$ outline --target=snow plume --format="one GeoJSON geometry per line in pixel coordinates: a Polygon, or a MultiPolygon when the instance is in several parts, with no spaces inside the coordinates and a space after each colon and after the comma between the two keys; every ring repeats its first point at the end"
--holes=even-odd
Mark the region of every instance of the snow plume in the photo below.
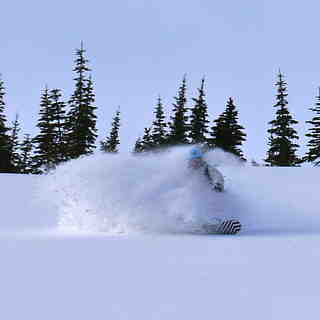
{"type": "Polygon", "coordinates": [[[205,160],[211,165],[217,167],[232,167],[237,168],[242,167],[246,164],[240,158],[234,155],[217,148],[216,148],[211,151],[210,151],[205,154],[205,160]]]}
{"type": "MultiPolygon", "coordinates": [[[[214,218],[225,216],[225,205],[227,194],[215,193],[209,188],[204,176],[190,172],[187,166],[187,161],[190,147],[181,147],[172,149],[167,152],[145,155],[118,154],[114,155],[104,154],[86,157],[66,163],[44,178],[41,184],[41,193],[46,202],[55,206],[59,212],[58,224],[62,229],[90,232],[102,231],[109,233],[125,233],[146,231],[150,232],[180,232],[189,231],[214,218]]],[[[218,162],[212,164],[219,165],[228,158],[221,151],[216,151],[216,158],[218,162]]],[[[214,152],[207,155],[209,159],[215,159],[214,152]]],[[[229,163],[236,164],[234,160],[229,159],[229,163]]]]}
{"type": "Polygon", "coordinates": [[[174,148],[167,152],[147,155],[114,155],[102,154],[71,161],[58,167],[54,172],[41,178],[40,195],[47,205],[53,205],[58,215],[58,226],[64,230],[72,230],[92,233],[101,231],[109,234],[143,232],[161,232],[165,233],[188,232],[196,230],[203,224],[222,217],[239,218],[243,225],[243,234],[268,233],[301,232],[320,231],[320,216],[318,210],[318,183],[320,176],[320,170],[313,168],[288,168],[250,167],[229,154],[217,149],[206,154],[206,161],[219,169],[224,174],[226,191],[222,193],[212,192],[204,176],[190,171],[187,166],[189,147],[174,148]]]}
{"type": "Polygon", "coordinates": [[[238,209],[239,215],[244,227],[244,231],[248,234],[266,234],[301,233],[320,232],[320,220],[318,200],[318,195],[320,175],[320,170],[313,168],[273,167],[251,167],[245,166],[241,168],[225,167],[223,171],[226,177],[229,190],[230,200],[235,204],[238,209]]]}

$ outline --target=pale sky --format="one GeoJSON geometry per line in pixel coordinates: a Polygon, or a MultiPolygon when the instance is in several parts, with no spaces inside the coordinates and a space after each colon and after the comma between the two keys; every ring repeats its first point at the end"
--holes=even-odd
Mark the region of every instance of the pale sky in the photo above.
{"type": "MultiPolygon", "coordinates": [[[[158,94],[162,96],[167,112],[171,111],[173,98],[177,93],[183,75],[187,73],[189,106],[193,106],[191,98],[196,95],[201,79],[205,74],[207,98],[211,122],[224,110],[228,97],[233,97],[238,108],[241,124],[246,128],[247,138],[243,148],[246,157],[261,161],[266,155],[268,122],[274,118],[275,110],[272,106],[275,102],[276,90],[274,86],[278,69],[282,70],[288,83],[289,108],[296,120],[301,121],[296,128],[301,138],[299,143],[306,146],[306,121],[314,117],[308,108],[314,104],[320,82],[319,47],[318,40],[320,3],[314,0],[300,1],[226,0],[222,1],[202,0],[193,1],[169,0],[64,1],[60,0],[53,1],[36,0],[22,1],[12,0],[2,2],[0,70],[7,89],[8,119],[12,121],[17,111],[20,116],[23,132],[35,134],[41,93],[46,84],[51,88],[59,88],[63,90],[65,100],[69,99],[74,87],[72,70],[75,50],[83,39],[92,70],[95,87],[99,134],[101,139],[109,133],[111,120],[120,105],[122,114],[121,142],[123,151],[131,150],[136,139],[143,134],[143,128],[152,124],[154,107],[158,94]]],[[[306,148],[300,148],[301,155],[306,148]]]]}

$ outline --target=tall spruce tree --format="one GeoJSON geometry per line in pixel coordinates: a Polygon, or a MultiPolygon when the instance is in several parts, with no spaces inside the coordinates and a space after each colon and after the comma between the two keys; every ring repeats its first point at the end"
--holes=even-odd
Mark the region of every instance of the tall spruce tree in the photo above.
{"type": "Polygon", "coordinates": [[[56,160],[56,156],[55,155],[56,151],[55,138],[56,135],[54,126],[52,120],[54,117],[52,106],[51,96],[47,87],[46,87],[41,97],[39,116],[37,126],[39,129],[39,133],[33,140],[35,144],[34,165],[34,170],[40,173],[49,169],[53,167],[56,160]]]}
{"type": "Polygon", "coordinates": [[[12,126],[10,130],[9,153],[10,161],[12,168],[11,167],[11,172],[18,173],[20,172],[19,166],[20,160],[20,156],[19,151],[20,147],[19,138],[19,132],[21,131],[18,114],[17,113],[14,122],[13,120],[12,126]]]}
{"type": "Polygon", "coordinates": [[[246,135],[243,131],[244,127],[238,124],[238,112],[234,103],[233,99],[230,97],[227,102],[226,109],[218,118],[219,119],[214,120],[215,125],[211,129],[210,135],[212,137],[209,141],[209,147],[217,147],[222,149],[227,152],[229,152],[239,157],[243,160],[245,160],[243,153],[240,147],[245,140],[246,135]]]}
{"type": "Polygon", "coordinates": [[[288,109],[287,92],[287,84],[284,80],[282,74],[279,70],[278,76],[278,80],[276,84],[277,88],[276,103],[273,107],[277,108],[276,115],[276,119],[269,122],[272,128],[267,131],[270,135],[268,144],[270,146],[267,152],[267,158],[264,160],[271,166],[295,166],[300,163],[300,160],[296,154],[297,148],[300,146],[292,141],[299,139],[297,131],[291,127],[299,122],[294,120],[288,109]]]}
{"type": "Polygon", "coordinates": [[[175,102],[173,105],[173,111],[172,109],[173,116],[171,116],[171,122],[169,123],[170,131],[168,137],[168,141],[170,145],[175,145],[188,144],[188,137],[189,125],[187,124],[188,118],[187,112],[188,112],[187,104],[187,100],[186,89],[187,91],[186,82],[186,76],[184,76],[177,96],[175,98],[174,96],[175,102]]]}
{"type": "Polygon", "coordinates": [[[55,166],[63,161],[67,160],[68,156],[67,151],[67,145],[65,128],[66,114],[65,107],[65,103],[61,100],[62,94],[60,89],[52,89],[49,96],[50,102],[50,124],[54,131],[54,136],[53,138],[55,143],[54,156],[53,163],[54,161],[55,166]]]}
{"type": "Polygon", "coordinates": [[[95,148],[96,148],[95,143],[97,136],[97,127],[96,129],[97,117],[95,113],[95,112],[97,108],[95,105],[95,99],[94,86],[93,81],[91,73],[87,81],[87,86],[85,92],[84,99],[86,107],[87,113],[87,120],[86,118],[87,126],[87,138],[88,152],[89,154],[93,152],[95,148]]]}
{"type": "Polygon", "coordinates": [[[11,129],[7,126],[7,119],[5,113],[6,104],[4,99],[6,92],[5,94],[5,89],[3,80],[0,77],[0,172],[9,172],[12,170],[12,166],[10,160],[10,138],[7,132],[11,129]]]}
{"type": "Polygon", "coordinates": [[[161,99],[159,95],[156,107],[154,112],[155,116],[155,120],[153,121],[152,132],[151,134],[153,142],[154,147],[157,148],[166,146],[168,141],[167,137],[167,133],[166,129],[168,125],[165,121],[165,115],[163,105],[161,99]]]}
{"type": "Polygon", "coordinates": [[[97,137],[96,120],[95,110],[98,108],[94,105],[95,97],[93,90],[93,83],[90,75],[88,78],[87,74],[90,70],[87,64],[90,61],[86,59],[85,54],[86,50],[83,48],[83,44],[81,42],[81,48],[76,51],[75,67],[73,70],[76,74],[75,83],[75,90],[69,102],[70,109],[67,120],[66,127],[67,131],[68,153],[69,157],[74,159],[82,155],[92,154],[96,148],[95,143],[97,137]]]}
{"type": "Polygon", "coordinates": [[[120,143],[119,135],[120,123],[120,111],[119,109],[116,113],[115,117],[113,119],[112,126],[110,134],[105,140],[101,142],[101,148],[100,146],[101,151],[108,153],[118,153],[118,147],[120,143]]]}
{"type": "Polygon", "coordinates": [[[203,143],[207,141],[207,135],[209,131],[208,128],[209,128],[208,123],[210,122],[208,119],[208,108],[205,99],[205,94],[204,87],[205,79],[203,78],[201,82],[201,86],[198,90],[199,93],[198,98],[192,98],[195,104],[192,111],[190,118],[190,135],[191,143],[194,144],[203,143]]]}
{"type": "Polygon", "coordinates": [[[19,168],[21,173],[26,174],[34,173],[33,160],[32,153],[33,147],[33,143],[31,138],[29,134],[26,134],[21,144],[20,151],[21,149],[19,168]]]}
{"type": "Polygon", "coordinates": [[[305,160],[309,162],[313,162],[316,166],[320,165],[320,87],[319,89],[319,94],[316,98],[316,101],[315,106],[310,108],[309,110],[313,111],[315,114],[311,121],[307,121],[305,122],[313,126],[307,130],[311,133],[309,133],[305,135],[309,138],[310,138],[307,145],[309,149],[305,157],[305,160]]]}

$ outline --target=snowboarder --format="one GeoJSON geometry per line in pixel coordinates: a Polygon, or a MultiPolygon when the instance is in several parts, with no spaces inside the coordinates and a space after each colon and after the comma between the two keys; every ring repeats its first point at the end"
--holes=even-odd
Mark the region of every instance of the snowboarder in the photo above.
{"type": "Polygon", "coordinates": [[[197,147],[194,147],[190,150],[189,161],[188,165],[190,169],[200,171],[202,171],[209,183],[215,191],[220,192],[224,191],[224,179],[222,174],[215,168],[209,165],[204,159],[204,153],[201,148],[202,147],[195,146],[197,147]]]}
{"type": "MultiPolygon", "coordinates": [[[[190,170],[194,170],[195,172],[199,172],[204,175],[214,191],[219,192],[224,192],[224,180],[223,176],[220,171],[213,167],[208,164],[204,159],[204,148],[200,146],[195,146],[190,150],[188,166],[189,166],[190,170]]],[[[241,229],[241,223],[238,219],[230,218],[222,218],[214,217],[212,221],[206,223],[200,226],[199,230],[194,230],[195,233],[216,234],[226,234],[233,235],[239,233],[241,229]]]]}

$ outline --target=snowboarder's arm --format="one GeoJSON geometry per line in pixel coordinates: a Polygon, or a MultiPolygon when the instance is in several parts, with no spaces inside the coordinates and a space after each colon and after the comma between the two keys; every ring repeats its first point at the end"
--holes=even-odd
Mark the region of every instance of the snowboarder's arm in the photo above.
{"type": "Polygon", "coordinates": [[[205,169],[205,174],[209,181],[215,191],[219,191],[220,192],[224,191],[224,180],[223,176],[220,171],[219,172],[216,168],[210,167],[212,166],[207,165],[205,169]]]}

